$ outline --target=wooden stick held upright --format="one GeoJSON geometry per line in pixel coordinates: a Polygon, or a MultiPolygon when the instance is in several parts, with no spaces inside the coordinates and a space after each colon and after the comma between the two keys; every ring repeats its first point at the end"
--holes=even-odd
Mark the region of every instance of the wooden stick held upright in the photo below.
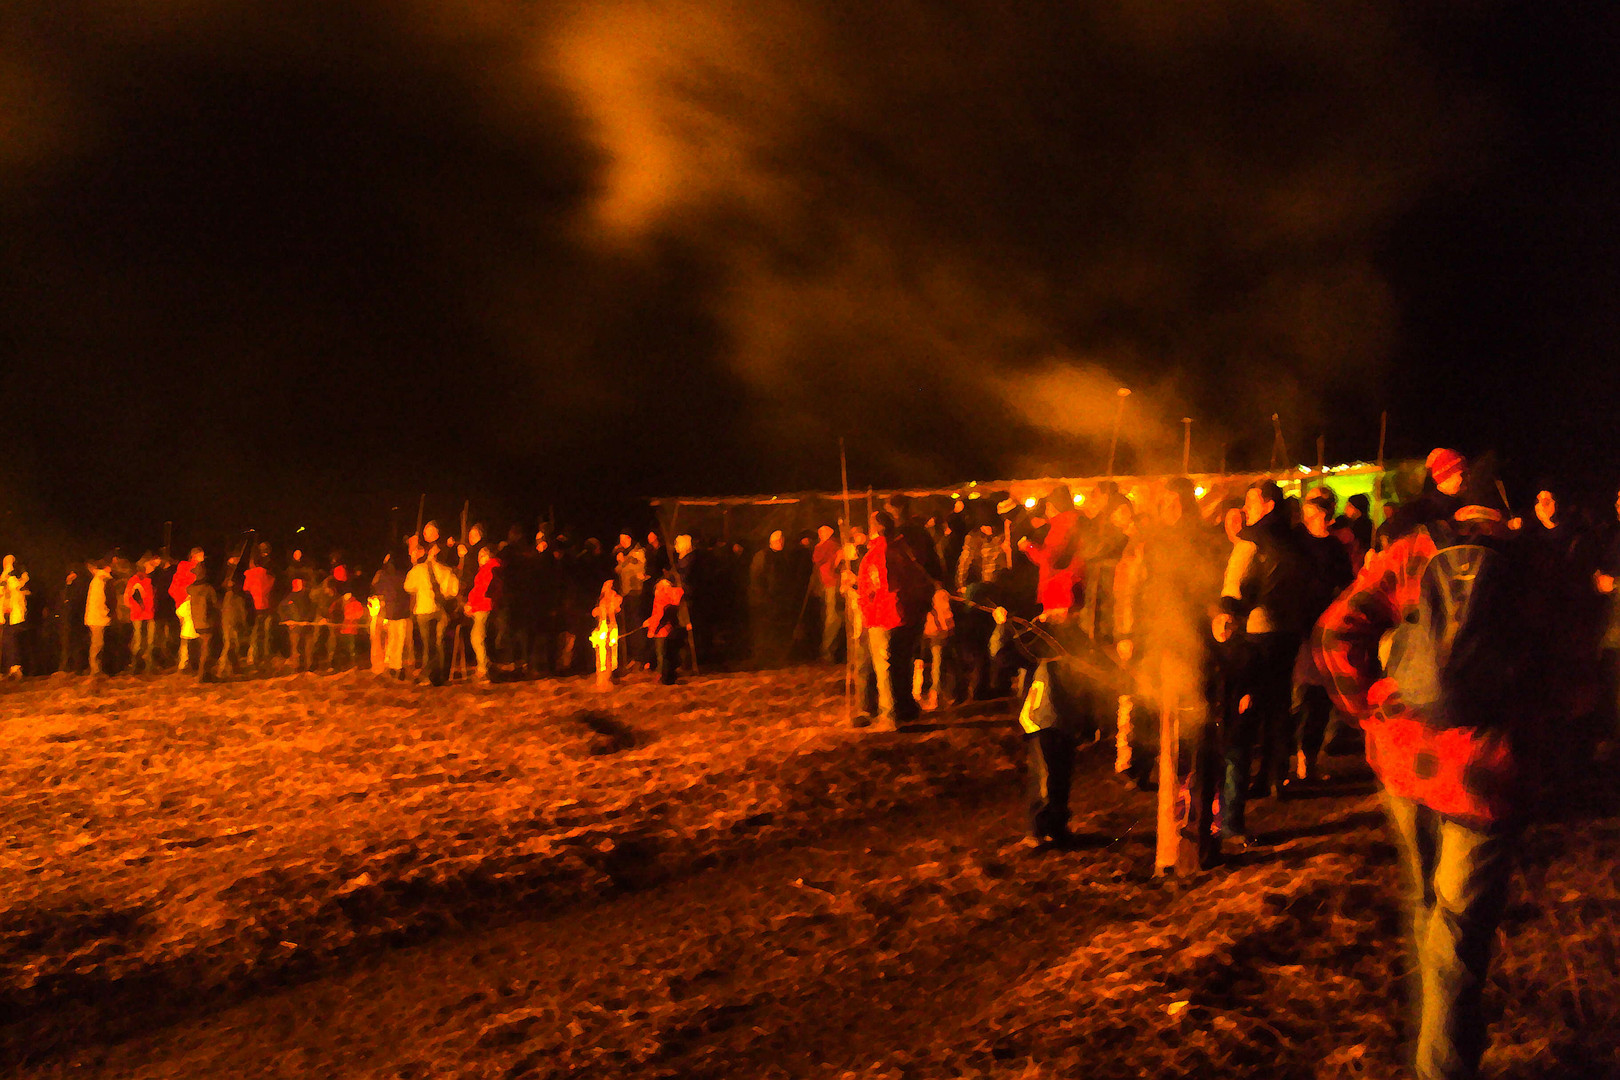
{"type": "Polygon", "coordinates": [[[1182,422],[1184,429],[1184,437],[1182,467],[1183,475],[1190,473],[1190,456],[1192,417],[1183,417],[1182,422]]]}
{"type": "Polygon", "coordinates": [[[1115,474],[1115,465],[1118,439],[1122,422],[1126,399],[1132,393],[1128,388],[1120,387],[1116,392],[1118,400],[1111,441],[1106,473],[1111,479],[1115,474]]]}
{"type": "Polygon", "coordinates": [[[1379,440],[1378,444],[1377,461],[1378,468],[1382,470],[1384,466],[1388,416],[1388,410],[1381,412],[1379,440]]]}
{"type": "MultiPolygon", "coordinates": [[[[841,436],[839,442],[843,513],[840,523],[840,556],[838,562],[840,578],[839,593],[843,593],[842,566],[849,550],[850,516],[850,502],[845,441],[841,436]]],[[[853,687],[852,650],[854,630],[847,604],[844,620],[846,646],[844,689],[845,706],[844,717],[846,727],[853,723],[852,701],[853,687]]]]}

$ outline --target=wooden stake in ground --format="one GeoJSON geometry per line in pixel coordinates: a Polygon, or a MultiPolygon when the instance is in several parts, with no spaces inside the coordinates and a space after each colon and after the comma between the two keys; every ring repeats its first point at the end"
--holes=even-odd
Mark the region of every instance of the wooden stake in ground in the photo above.
{"type": "Polygon", "coordinates": [[[1128,388],[1120,387],[1116,392],[1118,400],[1110,447],[1106,473],[1111,479],[1115,474],[1115,469],[1117,446],[1126,399],[1132,393],[1128,388]]]}
{"type": "Polygon", "coordinates": [[[1156,873],[1161,876],[1175,868],[1180,845],[1180,830],[1176,810],[1180,784],[1178,764],[1179,739],[1177,703],[1164,667],[1161,662],[1160,742],[1157,810],[1156,873]]]}

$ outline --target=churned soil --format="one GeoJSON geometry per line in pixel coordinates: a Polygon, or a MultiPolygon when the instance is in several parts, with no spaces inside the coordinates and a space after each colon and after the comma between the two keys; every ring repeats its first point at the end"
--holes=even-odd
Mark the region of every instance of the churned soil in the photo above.
{"type": "MultiPolygon", "coordinates": [[[[600,695],[585,680],[436,689],[378,682],[368,676],[300,677],[199,687],[173,679],[34,682],[0,696],[0,884],[0,1048],[8,1075],[24,1077],[1077,1076],[1400,1076],[1404,972],[1393,856],[1364,767],[1335,758],[1336,780],[1305,800],[1256,803],[1252,822],[1264,843],[1217,871],[1177,879],[1152,876],[1153,796],[1121,785],[1102,746],[1085,752],[1075,791],[1077,851],[1022,849],[1022,746],[1009,717],[944,715],[916,730],[878,734],[846,726],[838,673],[809,669],[694,679],[672,689],[637,680],[600,695]]],[[[1526,838],[1526,866],[1488,995],[1494,1035],[1489,1076],[1620,1076],[1620,783],[1597,770],[1526,838]]]]}

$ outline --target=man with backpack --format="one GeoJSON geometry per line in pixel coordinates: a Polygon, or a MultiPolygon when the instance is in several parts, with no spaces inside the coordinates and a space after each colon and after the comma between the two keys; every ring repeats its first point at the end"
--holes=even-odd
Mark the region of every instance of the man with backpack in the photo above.
{"type": "Polygon", "coordinates": [[[1417,963],[1415,1072],[1423,1079],[1474,1077],[1487,1039],[1481,1003],[1494,935],[1506,905],[1512,860],[1527,801],[1523,737],[1534,728],[1536,695],[1528,678],[1543,671],[1532,652],[1537,630],[1524,619],[1524,565],[1491,498],[1475,491],[1454,513],[1418,525],[1374,557],[1352,587],[1326,610],[1316,628],[1314,652],[1334,701],[1364,727],[1369,762],[1378,775],[1404,867],[1417,963]],[[1379,662],[1380,640],[1389,634],[1387,663],[1379,662]]]}

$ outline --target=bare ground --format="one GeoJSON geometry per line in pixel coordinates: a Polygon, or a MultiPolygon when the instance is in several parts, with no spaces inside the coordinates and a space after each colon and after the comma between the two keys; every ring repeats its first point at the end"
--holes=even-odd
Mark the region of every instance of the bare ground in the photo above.
{"type": "MultiPolygon", "coordinates": [[[[1338,760],[1342,782],[1310,801],[1259,804],[1254,822],[1269,842],[1230,868],[1178,881],[1151,877],[1152,796],[1123,788],[1093,751],[1076,785],[1077,825],[1090,839],[1079,852],[1030,854],[1011,844],[1020,834],[1019,744],[1003,719],[951,718],[936,730],[876,736],[843,727],[838,678],[810,670],[698,680],[674,691],[636,682],[603,699],[580,682],[437,691],[358,678],[280,680],[200,690],[175,683],[39,684],[0,698],[5,765],[1,978],[9,1015],[0,1042],[21,1077],[370,1076],[1398,1076],[1402,978],[1392,854],[1364,774],[1338,760]]],[[[1497,1020],[1489,1073],[1515,1077],[1618,1075],[1620,801],[1612,774],[1594,774],[1592,786],[1528,836],[1524,898],[1512,911],[1490,997],[1497,1020]]]]}

